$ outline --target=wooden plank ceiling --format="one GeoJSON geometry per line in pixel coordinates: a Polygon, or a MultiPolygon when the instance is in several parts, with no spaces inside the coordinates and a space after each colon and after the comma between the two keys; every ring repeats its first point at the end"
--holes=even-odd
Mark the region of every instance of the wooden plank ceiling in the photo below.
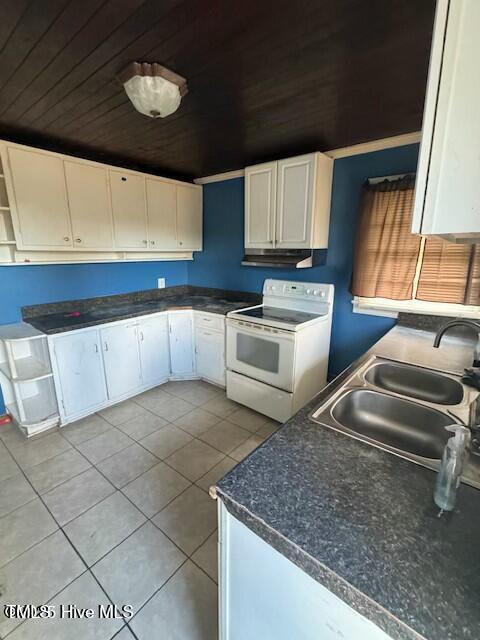
{"type": "Polygon", "coordinates": [[[0,137],[104,161],[145,169],[156,173],[188,179],[244,167],[249,164],[315,150],[324,150],[420,130],[434,14],[435,0],[209,0],[0,0],[0,137]],[[178,111],[166,119],[152,120],[135,112],[116,76],[130,61],[159,62],[187,78],[189,90],[178,111]]]}

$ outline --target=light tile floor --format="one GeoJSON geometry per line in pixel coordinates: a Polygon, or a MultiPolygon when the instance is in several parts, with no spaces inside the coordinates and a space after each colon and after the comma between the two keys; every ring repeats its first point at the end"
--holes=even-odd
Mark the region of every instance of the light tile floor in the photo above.
{"type": "Polygon", "coordinates": [[[168,383],[53,432],[27,441],[14,426],[0,427],[0,638],[11,640],[150,640],[154,638],[178,638],[182,640],[215,640],[217,636],[217,536],[216,504],[208,495],[208,488],[277,429],[278,424],[227,399],[224,391],[198,380],[168,383]],[[55,604],[57,617],[49,620],[15,620],[4,617],[5,604],[55,604]],[[98,605],[133,606],[134,616],[125,624],[122,619],[99,619],[98,605]],[[60,619],[60,604],[73,604],[80,608],[94,608],[94,618],[60,619]]]}

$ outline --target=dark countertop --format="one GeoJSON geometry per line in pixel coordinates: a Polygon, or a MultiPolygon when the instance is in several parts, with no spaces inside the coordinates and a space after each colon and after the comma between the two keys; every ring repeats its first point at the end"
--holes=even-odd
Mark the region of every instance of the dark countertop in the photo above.
{"type": "Polygon", "coordinates": [[[261,303],[263,297],[258,294],[184,285],[182,286],[150,290],[112,296],[107,296],[24,307],[22,309],[23,320],[46,334],[53,334],[97,325],[175,309],[191,309],[224,315],[233,310],[261,303]]]}
{"type": "Polygon", "coordinates": [[[471,365],[472,345],[466,340],[445,338],[440,349],[432,349],[432,332],[397,326],[257,449],[218,483],[216,493],[234,515],[286,557],[395,639],[476,640],[480,637],[480,491],[465,485],[461,485],[456,511],[440,518],[432,498],[435,474],[431,471],[313,422],[309,418],[309,413],[325,401],[361,363],[373,354],[455,372],[471,365]]]}

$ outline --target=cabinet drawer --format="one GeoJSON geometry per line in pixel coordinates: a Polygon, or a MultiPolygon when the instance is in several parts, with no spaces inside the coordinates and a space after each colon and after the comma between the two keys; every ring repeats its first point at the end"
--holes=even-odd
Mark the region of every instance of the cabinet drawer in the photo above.
{"type": "Polygon", "coordinates": [[[196,312],[195,317],[196,326],[224,332],[225,328],[225,317],[221,315],[217,315],[213,314],[196,312]]]}

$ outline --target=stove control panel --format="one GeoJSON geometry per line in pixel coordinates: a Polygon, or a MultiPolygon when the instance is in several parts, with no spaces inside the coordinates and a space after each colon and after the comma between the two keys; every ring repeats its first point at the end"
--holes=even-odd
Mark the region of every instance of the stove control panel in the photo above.
{"type": "Polygon", "coordinates": [[[263,291],[264,296],[306,300],[323,301],[330,301],[333,297],[333,285],[317,283],[306,283],[290,281],[286,281],[267,279],[264,284],[263,291]]]}

